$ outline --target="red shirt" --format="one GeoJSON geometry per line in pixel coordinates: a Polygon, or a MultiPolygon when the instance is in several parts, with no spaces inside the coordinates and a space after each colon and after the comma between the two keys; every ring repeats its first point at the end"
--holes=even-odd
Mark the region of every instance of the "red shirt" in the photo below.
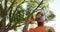
{"type": "MultiPolygon", "coordinates": [[[[40,26],[33,29],[30,29],[29,32],[45,32],[45,28],[48,26],[40,26]]],[[[55,32],[53,28],[51,27],[47,27],[51,29],[50,30],[51,32],[55,32]]]]}

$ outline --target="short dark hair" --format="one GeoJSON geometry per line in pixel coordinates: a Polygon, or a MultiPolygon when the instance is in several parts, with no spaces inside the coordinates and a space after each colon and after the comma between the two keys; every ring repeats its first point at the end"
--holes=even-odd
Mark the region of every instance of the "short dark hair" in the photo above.
{"type": "Polygon", "coordinates": [[[43,16],[44,16],[43,12],[39,11],[36,15],[41,14],[43,16]]]}

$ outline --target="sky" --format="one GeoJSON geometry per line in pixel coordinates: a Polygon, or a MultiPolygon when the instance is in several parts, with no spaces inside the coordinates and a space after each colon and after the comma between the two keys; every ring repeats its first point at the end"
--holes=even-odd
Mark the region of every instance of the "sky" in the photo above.
{"type": "Polygon", "coordinates": [[[59,23],[60,19],[60,10],[59,12],[60,8],[60,0],[54,0],[53,2],[49,3],[49,6],[52,11],[53,11],[56,16],[55,20],[56,19],[55,24],[56,22],[56,24],[55,28],[56,32],[60,32],[60,24],[59,26],[60,22],[59,23]]]}
{"type": "MultiPolygon", "coordinates": [[[[45,24],[45,25],[49,26],[53,26],[53,28],[54,28],[56,32],[60,32],[60,24],[59,26],[60,22],[59,23],[60,19],[60,16],[59,18],[60,14],[60,10],[59,12],[60,8],[60,0],[54,0],[54,1],[49,3],[49,6],[50,8],[56,16],[55,21],[52,21],[45,24]]],[[[12,30],[8,32],[13,32],[13,30],[12,30]]],[[[25,5],[25,4],[24,3],[24,5],[25,5]]],[[[26,8],[26,7],[25,6],[25,8],[26,8]]],[[[21,28],[21,27],[20,26],[20,28],[21,28]]],[[[19,30],[18,29],[18,31],[19,31],[19,30]]]]}

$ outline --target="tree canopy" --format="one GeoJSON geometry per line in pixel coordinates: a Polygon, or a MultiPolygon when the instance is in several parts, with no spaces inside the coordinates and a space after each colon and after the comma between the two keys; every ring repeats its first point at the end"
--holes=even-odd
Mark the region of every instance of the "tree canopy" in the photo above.
{"type": "Polygon", "coordinates": [[[12,29],[16,29],[15,28],[20,26],[24,24],[20,24],[23,23],[25,23],[29,16],[38,11],[36,10],[39,8],[44,10],[44,12],[45,10],[47,14],[47,18],[48,20],[47,21],[54,19],[55,18],[55,14],[50,10],[49,5],[49,1],[51,0],[0,0],[0,20],[1,18],[0,23],[0,28],[1,30],[0,31],[2,32],[6,31],[7,32],[12,29]],[[27,4],[26,9],[24,9],[23,4],[26,3],[27,4]],[[6,25],[7,20],[9,20],[9,23],[6,25]]]}

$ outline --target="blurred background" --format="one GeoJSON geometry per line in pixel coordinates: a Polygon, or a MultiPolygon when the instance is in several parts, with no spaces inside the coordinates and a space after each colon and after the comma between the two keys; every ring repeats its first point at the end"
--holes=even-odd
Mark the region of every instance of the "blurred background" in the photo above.
{"type": "MultiPolygon", "coordinates": [[[[60,22],[59,24],[60,19],[59,21],[60,16],[59,18],[60,14],[59,11],[60,13],[59,8],[60,10],[60,3],[59,5],[60,1],[59,3],[60,0],[0,0],[0,32],[22,32],[22,30],[24,26],[24,25],[26,22],[26,21],[30,15],[31,15],[37,12],[38,10],[36,9],[40,9],[45,11],[47,16],[47,20],[44,22],[46,22],[45,25],[47,26],[51,26],[56,30],[54,31],[59,32],[60,24],[59,26],[60,22]]],[[[34,22],[30,23],[29,28],[35,28],[37,26],[36,22],[32,21],[34,22]]]]}

